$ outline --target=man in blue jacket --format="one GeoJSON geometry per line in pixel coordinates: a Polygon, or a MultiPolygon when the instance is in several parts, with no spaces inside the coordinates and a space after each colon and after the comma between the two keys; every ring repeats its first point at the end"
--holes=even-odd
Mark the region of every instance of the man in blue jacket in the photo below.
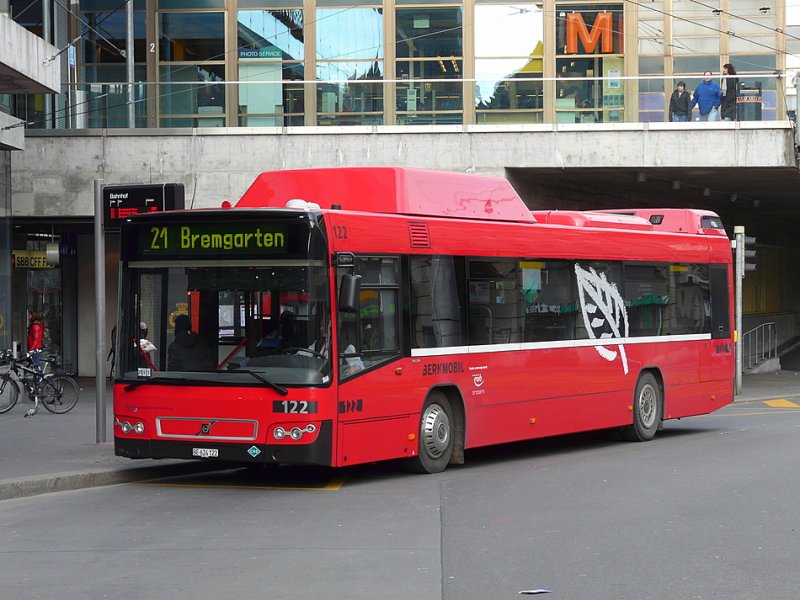
{"type": "MultiPolygon", "coordinates": [[[[699,104],[700,121],[708,121],[711,114],[718,115],[719,108],[721,103],[721,90],[718,84],[712,80],[712,75],[710,71],[704,72],[704,80],[695,90],[692,99],[692,108],[699,104]]],[[[718,120],[718,118],[712,118],[712,120],[718,120]]]]}

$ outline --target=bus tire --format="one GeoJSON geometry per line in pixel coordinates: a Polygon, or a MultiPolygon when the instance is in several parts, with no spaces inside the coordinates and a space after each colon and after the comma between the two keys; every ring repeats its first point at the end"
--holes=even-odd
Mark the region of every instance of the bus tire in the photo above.
{"type": "Polygon", "coordinates": [[[633,407],[633,421],[631,425],[624,427],[621,431],[623,439],[629,441],[641,442],[653,439],[657,432],[661,423],[663,411],[663,399],[660,386],[653,373],[647,372],[640,376],[635,389],[633,407]]]}
{"type": "Polygon", "coordinates": [[[443,471],[447,466],[453,453],[454,443],[453,415],[448,398],[442,391],[434,390],[428,396],[421,412],[418,433],[418,455],[409,460],[409,468],[412,472],[421,473],[438,473],[443,471]]]}

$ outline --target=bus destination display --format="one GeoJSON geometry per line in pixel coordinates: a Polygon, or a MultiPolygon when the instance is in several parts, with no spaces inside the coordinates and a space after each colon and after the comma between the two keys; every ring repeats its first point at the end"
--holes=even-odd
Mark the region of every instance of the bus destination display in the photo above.
{"type": "Polygon", "coordinates": [[[196,256],[223,257],[229,255],[257,257],[285,253],[287,249],[288,235],[286,226],[278,224],[208,224],[140,226],[138,238],[138,251],[142,255],[172,257],[170,256],[196,256]]]}

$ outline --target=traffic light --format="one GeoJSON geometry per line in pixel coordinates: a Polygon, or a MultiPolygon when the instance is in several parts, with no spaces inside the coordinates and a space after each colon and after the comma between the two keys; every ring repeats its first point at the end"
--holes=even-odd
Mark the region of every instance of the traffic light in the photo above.
{"type": "Polygon", "coordinates": [[[756,268],[756,251],[753,247],[757,238],[745,235],[745,226],[734,226],[734,232],[735,246],[736,252],[737,270],[740,274],[740,277],[744,277],[747,272],[753,272],[756,268]]]}

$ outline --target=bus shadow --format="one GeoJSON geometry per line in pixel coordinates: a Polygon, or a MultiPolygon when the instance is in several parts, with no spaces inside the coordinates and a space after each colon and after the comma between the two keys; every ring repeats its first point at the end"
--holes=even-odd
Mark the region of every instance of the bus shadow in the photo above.
{"type": "MultiPolygon", "coordinates": [[[[216,470],[187,474],[182,474],[157,480],[156,484],[181,487],[236,488],[259,490],[337,491],[343,487],[366,485],[403,478],[415,478],[414,474],[408,472],[404,459],[339,468],[316,466],[286,465],[254,465],[243,467],[232,463],[228,469],[220,465],[216,470]]],[[[465,454],[465,465],[450,466],[443,474],[464,473],[477,469],[506,466],[515,463],[602,450],[617,447],[622,451],[637,444],[621,440],[617,430],[601,430],[501,444],[467,450],[465,454]]],[[[650,444],[717,432],[718,429],[687,424],[668,424],[650,444]]]]}
{"type": "MultiPolygon", "coordinates": [[[[638,444],[622,440],[617,430],[598,430],[508,443],[472,449],[465,451],[465,463],[461,465],[451,465],[442,475],[457,473],[467,473],[473,470],[506,466],[510,464],[582,453],[590,453],[619,447],[621,452],[629,451],[638,444]]],[[[403,477],[415,477],[405,469],[403,459],[344,468],[338,472],[347,479],[347,486],[374,483],[381,480],[403,477]]],[[[646,442],[645,446],[654,445],[671,440],[718,432],[718,429],[693,425],[681,425],[669,424],[650,442],[646,442]]]]}

